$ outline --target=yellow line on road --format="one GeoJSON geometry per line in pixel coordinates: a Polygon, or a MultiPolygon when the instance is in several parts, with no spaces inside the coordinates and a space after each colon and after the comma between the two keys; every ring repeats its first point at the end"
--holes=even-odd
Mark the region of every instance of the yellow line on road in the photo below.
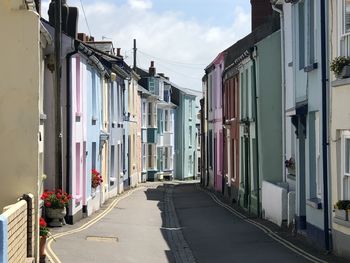
{"type": "Polygon", "coordinates": [[[129,196],[136,191],[146,188],[142,186],[136,189],[128,191],[127,193],[123,195],[118,197],[100,214],[88,222],[79,227],[79,228],[60,233],[53,235],[49,240],[47,246],[47,256],[49,260],[53,263],[62,263],[58,257],[54,252],[51,247],[52,242],[62,237],[76,233],[80,232],[87,229],[99,221],[107,215],[119,202],[129,196]]]}
{"type": "Polygon", "coordinates": [[[296,246],[290,242],[281,237],[272,231],[272,230],[265,226],[248,218],[247,217],[230,206],[224,203],[214,194],[207,190],[203,189],[197,185],[197,188],[202,191],[209,195],[213,200],[216,203],[241,219],[257,227],[263,231],[264,233],[268,235],[273,239],[289,249],[312,262],[317,263],[327,263],[327,261],[325,261],[310,254],[304,250],[296,246]]]}

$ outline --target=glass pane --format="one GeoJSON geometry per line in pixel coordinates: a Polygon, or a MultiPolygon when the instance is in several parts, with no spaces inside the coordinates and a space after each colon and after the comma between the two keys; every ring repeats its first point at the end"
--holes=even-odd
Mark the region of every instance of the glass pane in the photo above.
{"type": "Polygon", "coordinates": [[[350,164],[349,166],[350,162],[350,139],[345,139],[345,173],[349,174],[350,172],[350,164]]]}
{"type": "Polygon", "coordinates": [[[350,0],[345,0],[344,13],[344,33],[350,33],[350,0]]]}

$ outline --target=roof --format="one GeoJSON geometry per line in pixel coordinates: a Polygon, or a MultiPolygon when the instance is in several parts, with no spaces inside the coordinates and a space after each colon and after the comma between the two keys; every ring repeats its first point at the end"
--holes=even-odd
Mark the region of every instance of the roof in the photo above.
{"type": "Polygon", "coordinates": [[[109,41],[89,41],[85,43],[97,49],[101,50],[101,51],[109,54],[113,54],[114,49],[113,44],[113,42],[109,41]]]}
{"type": "Polygon", "coordinates": [[[225,59],[225,72],[230,67],[238,63],[247,56],[247,50],[249,54],[249,51],[254,45],[262,40],[276,31],[280,30],[280,21],[278,17],[274,16],[269,19],[268,22],[260,26],[250,33],[250,34],[236,42],[234,45],[225,50],[226,54],[225,59]]]}

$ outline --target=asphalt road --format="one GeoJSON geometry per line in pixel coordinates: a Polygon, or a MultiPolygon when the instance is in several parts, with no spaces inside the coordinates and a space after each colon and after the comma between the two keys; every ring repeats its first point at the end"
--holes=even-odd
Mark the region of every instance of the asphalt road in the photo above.
{"type": "MultiPolygon", "coordinates": [[[[256,262],[342,262],[331,256],[324,256],[307,251],[307,256],[299,250],[277,241],[260,228],[235,215],[227,209],[209,193],[202,191],[194,184],[151,184],[151,187],[138,189],[118,202],[111,200],[97,213],[93,216],[85,219],[73,226],[66,226],[52,231],[56,234],[56,241],[51,243],[51,250],[47,249],[52,262],[82,262],[86,263],[90,262],[153,263],[191,263],[195,262],[200,263],[240,262],[245,263],[256,262]],[[320,256],[325,261],[319,261],[320,256]],[[90,225],[91,221],[96,223],[90,225]]],[[[299,245],[303,250],[303,243],[299,245]]]]}

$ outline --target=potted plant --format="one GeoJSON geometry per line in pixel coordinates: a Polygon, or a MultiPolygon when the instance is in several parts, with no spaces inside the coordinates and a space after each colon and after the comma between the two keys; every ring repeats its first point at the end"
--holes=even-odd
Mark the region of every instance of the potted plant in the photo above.
{"type": "Polygon", "coordinates": [[[333,71],[336,77],[336,78],[340,79],[341,78],[346,78],[350,77],[350,58],[348,57],[340,56],[333,59],[330,66],[331,71],[333,71]]]}
{"type": "Polygon", "coordinates": [[[285,160],[285,166],[288,170],[288,174],[293,174],[294,176],[295,172],[295,161],[293,157],[289,157],[291,158],[287,160],[285,160]]]}
{"type": "Polygon", "coordinates": [[[102,184],[103,180],[102,181],[102,176],[100,174],[96,169],[92,169],[91,185],[93,194],[95,193],[97,187],[102,184]]]}
{"type": "Polygon", "coordinates": [[[45,252],[46,242],[47,238],[50,233],[49,229],[47,226],[47,224],[44,218],[41,217],[40,220],[39,224],[40,228],[40,239],[39,248],[40,258],[40,262],[45,262],[46,255],[45,252]]]}
{"type": "Polygon", "coordinates": [[[334,209],[335,207],[335,217],[342,220],[347,221],[349,220],[350,201],[350,200],[340,200],[335,204],[334,209]]]}
{"type": "Polygon", "coordinates": [[[66,208],[68,205],[69,200],[71,199],[71,195],[68,194],[60,189],[56,189],[55,191],[51,191],[45,190],[41,197],[41,198],[44,202],[45,212],[46,217],[52,220],[48,222],[48,224],[55,227],[64,225],[64,218],[66,214],[66,208]]]}

